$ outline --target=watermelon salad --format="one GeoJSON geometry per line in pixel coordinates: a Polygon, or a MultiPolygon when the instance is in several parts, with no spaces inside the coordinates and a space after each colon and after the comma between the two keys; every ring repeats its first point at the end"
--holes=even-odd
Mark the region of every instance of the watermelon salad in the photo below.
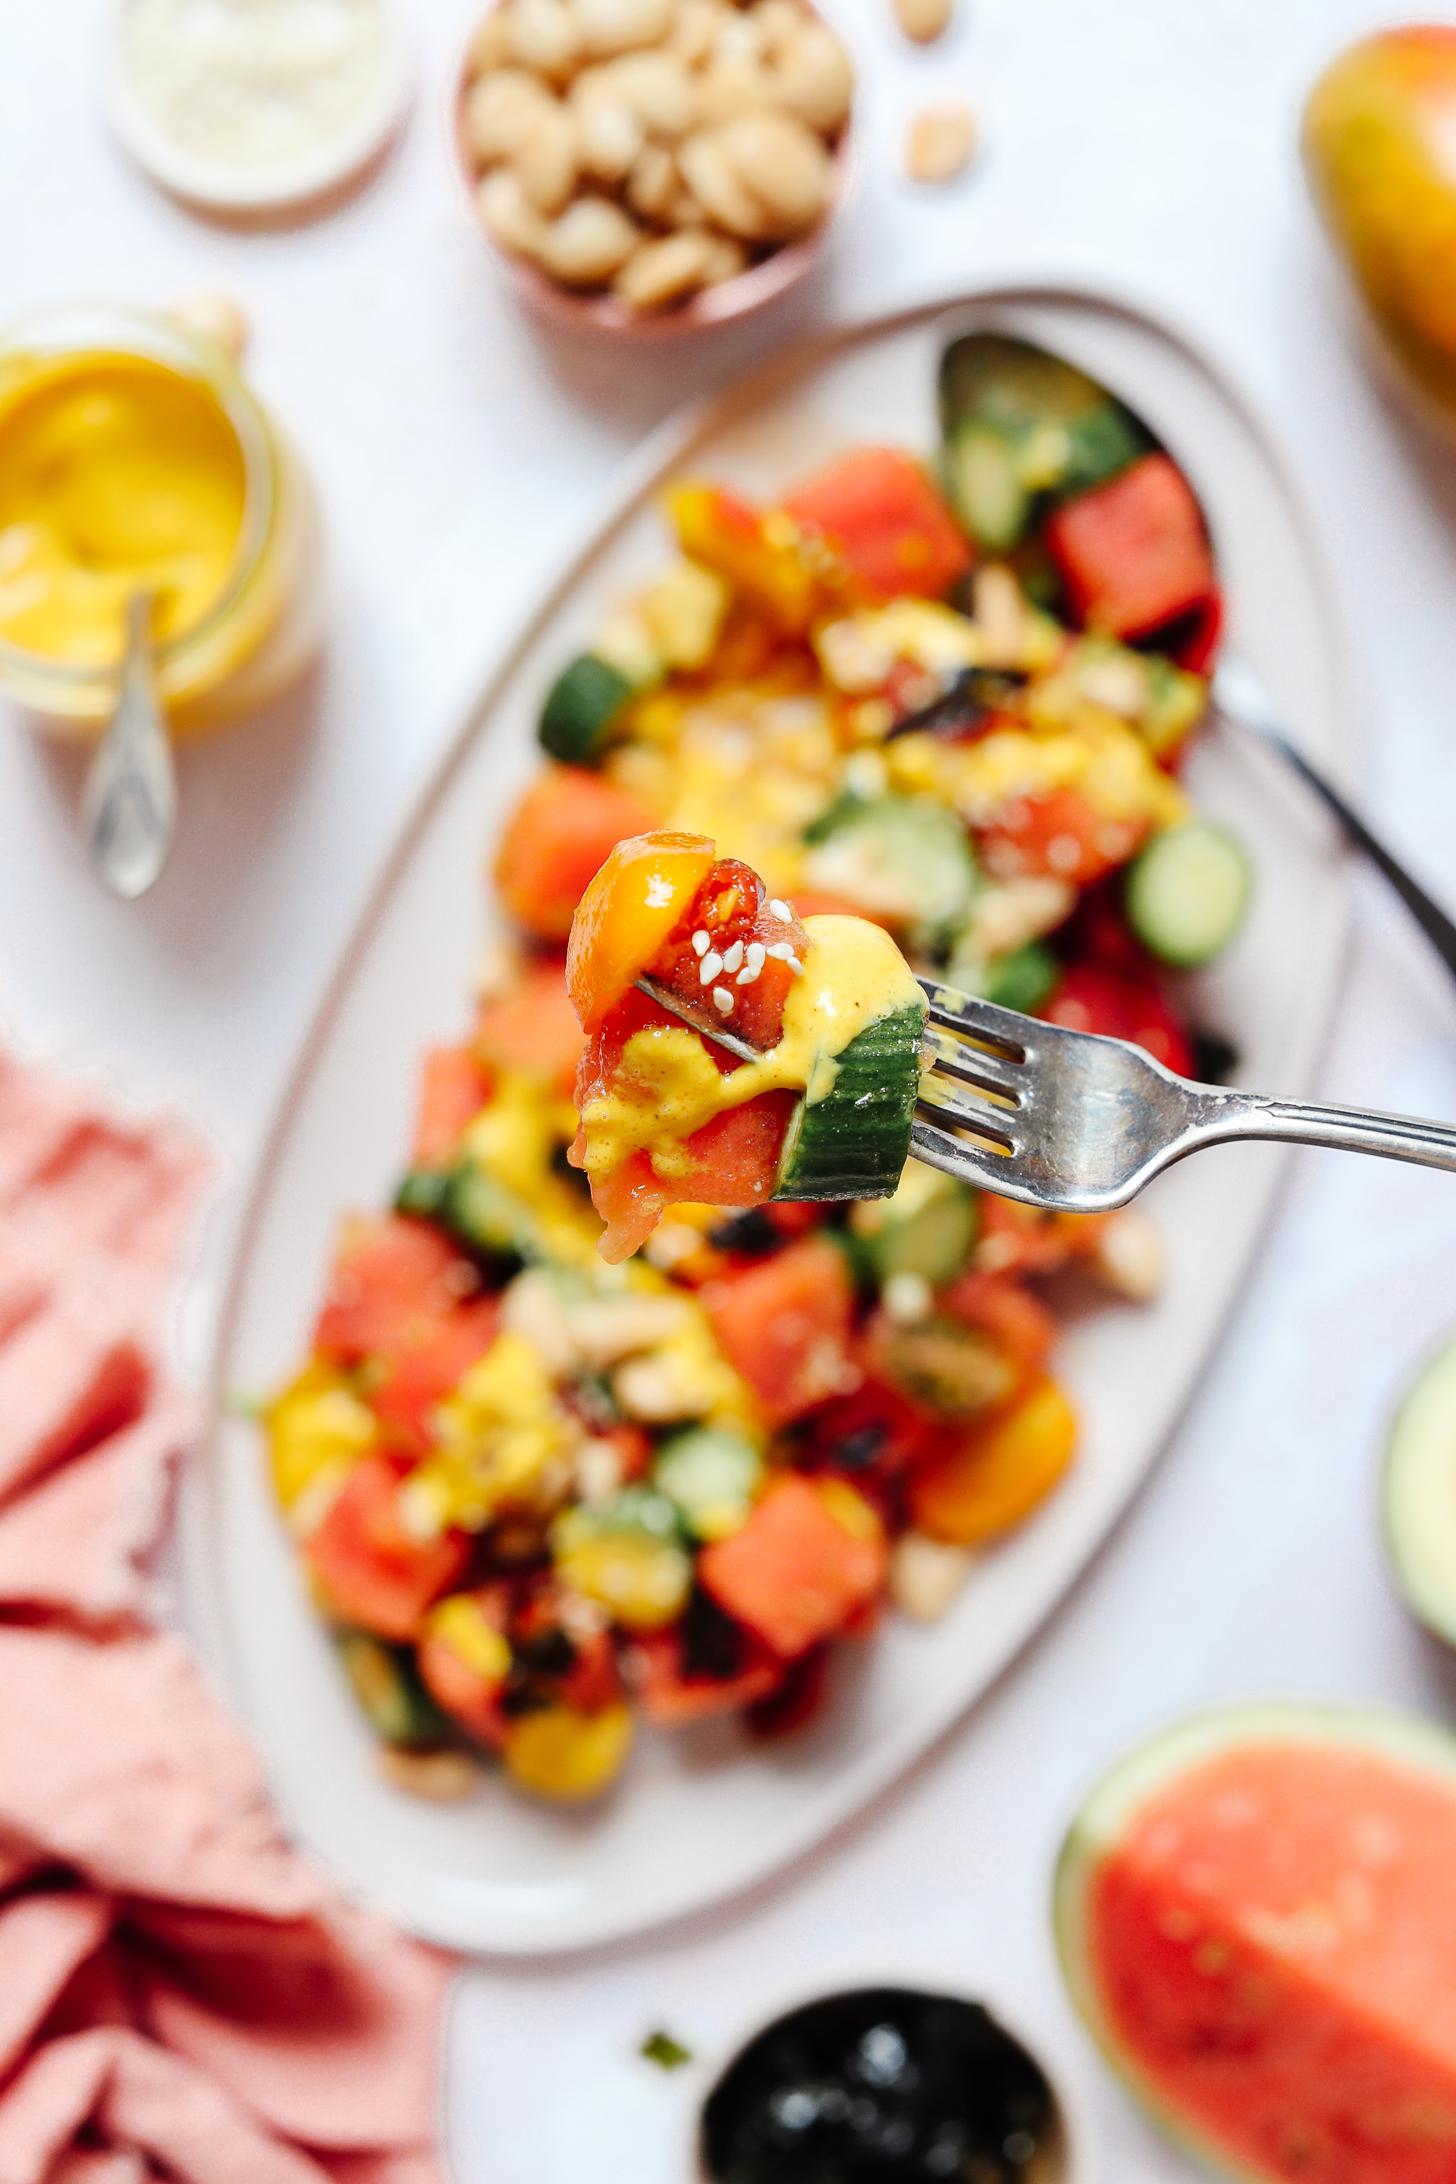
{"type": "Polygon", "coordinates": [[[682,1089],[669,1070],[645,1135],[612,1106],[625,1052],[658,1020],[632,982],[648,968],[690,995],[707,959],[749,1044],[776,1043],[806,948],[858,948],[884,1004],[860,1029],[909,1052],[917,1034],[915,970],[1055,1021],[1137,1040],[1171,1067],[1194,1074],[1201,1052],[1175,980],[1233,937],[1249,885],[1238,844],[1190,807],[1178,763],[1202,716],[1219,609],[1209,537],[1183,477],[1109,396],[1038,352],[973,336],[943,362],[940,448],[851,447],[772,501],[687,479],[663,497],[673,547],[657,580],[614,609],[541,699],[542,768],[506,819],[493,870],[511,941],[493,955],[463,1032],[422,1058],[415,1129],[392,1206],[346,1218],[300,1368],[265,1410],[273,1484],[308,1583],[395,1781],[443,1795],[493,1757],[518,1789],[552,1800],[592,1798],[620,1774],[640,1723],[672,1731],[727,1714],[756,1736],[786,1733],[822,1703],[835,1646],[868,1639],[887,1601],[924,1620],[948,1608],[977,1551],[1029,1517],[1073,1460],[1077,1419],[1052,1370],[1060,1284],[1090,1277],[1131,1298],[1157,1289],[1159,1248],[1145,1216],[1043,1217],[905,1161],[891,1066],[877,1047],[881,1111],[850,1136],[802,1128],[804,1074],[677,1128],[666,1172],[653,1133],[682,1089]],[[826,1203],[847,1163],[883,1195],[826,1203]]]}

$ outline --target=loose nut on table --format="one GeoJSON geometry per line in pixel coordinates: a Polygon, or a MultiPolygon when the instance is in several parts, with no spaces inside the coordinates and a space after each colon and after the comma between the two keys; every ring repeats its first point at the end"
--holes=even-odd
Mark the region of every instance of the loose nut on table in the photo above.
{"type": "Polygon", "coordinates": [[[948,101],[925,108],[912,119],[906,139],[905,167],[912,180],[930,185],[948,182],[963,172],[973,158],[977,141],[977,121],[970,107],[961,101],[948,101]]]}
{"type": "Polygon", "coordinates": [[[942,36],[949,26],[954,12],[954,0],[893,0],[893,8],[897,23],[905,36],[916,43],[930,43],[942,36]]]}

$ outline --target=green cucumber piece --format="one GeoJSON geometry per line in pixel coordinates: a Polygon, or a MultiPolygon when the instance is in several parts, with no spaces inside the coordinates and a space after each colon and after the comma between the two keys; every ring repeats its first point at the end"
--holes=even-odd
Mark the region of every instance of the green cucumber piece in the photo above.
{"type": "Polygon", "coordinates": [[[1094,409],[1066,424],[1067,452],[1054,488],[1059,498],[1071,497],[1099,486],[1126,469],[1154,444],[1134,416],[1110,397],[1094,409]]]}
{"type": "Polygon", "coordinates": [[[935,1289],[951,1281],[964,1269],[979,1231],[979,1196],[966,1185],[913,1159],[907,1161],[899,1186],[890,1197],[855,1205],[850,1212],[850,1227],[881,1286],[898,1274],[916,1274],[935,1289]]]}
{"type": "Polygon", "coordinates": [[[660,1446],[653,1468],[653,1485],[675,1505],[687,1530],[697,1539],[707,1541],[728,1536],[745,1523],[765,1477],[761,1453],[748,1437],[729,1428],[702,1426],[676,1432],[660,1446]]]}
{"type": "Polygon", "coordinates": [[[1252,871],[1246,852],[1231,832],[1211,821],[1197,818],[1174,826],[1154,836],[1132,865],[1126,885],[1126,907],[1130,926],[1151,952],[1172,966],[1191,969],[1208,963],[1230,944],[1244,920],[1252,888],[1252,871]]]}
{"type": "Polygon", "coordinates": [[[988,423],[972,421],[958,429],[942,451],[942,476],[948,496],[965,530],[987,553],[1002,554],[1014,547],[1025,533],[1032,500],[1019,475],[1016,452],[1008,436],[988,423]]]}
{"type": "Polygon", "coordinates": [[[905,1396],[942,1416],[957,1419],[978,1417],[1004,1403],[1016,1390],[1018,1371],[1001,1346],[989,1335],[947,1315],[934,1314],[924,1320],[888,1327],[879,1352],[880,1367],[905,1396]]]}
{"type": "Polygon", "coordinates": [[[990,960],[976,988],[981,997],[997,1005],[1031,1015],[1049,998],[1061,975],[1059,963],[1052,950],[1040,941],[1032,941],[990,960]]]}
{"type": "Polygon", "coordinates": [[[367,1633],[348,1631],[338,1634],[335,1644],[351,1689],[376,1736],[387,1745],[404,1750],[435,1749],[451,1740],[450,1726],[425,1689],[409,1648],[389,1644],[367,1633]]]}
{"type": "Polygon", "coordinates": [[[467,1160],[451,1171],[438,1217],[470,1255],[494,1267],[525,1260],[533,1255],[538,1239],[537,1225],[529,1208],[484,1167],[467,1160]]]}
{"type": "Polygon", "coordinates": [[[428,1169],[415,1169],[406,1174],[397,1189],[394,1201],[394,1210],[399,1213],[438,1222],[443,1221],[452,1180],[450,1171],[428,1169]]]}
{"type": "Polygon", "coordinates": [[[1387,1556],[1401,1596],[1418,1621],[1445,1644],[1456,1647],[1456,1340],[1451,1340],[1424,1365],[1397,1413],[1385,1455],[1382,1498],[1383,1527],[1387,1556]]]}
{"type": "Polygon", "coordinates": [[[585,764],[598,756],[622,710],[633,695],[633,685],[618,668],[590,652],[577,657],[561,672],[545,698],[538,726],[538,741],[550,756],[565,764],[585,764]]]}
{"type": "Polygon", "coordinates": [[[814,1084],[793,1112],[781,1154],[775,1197],[799,1202],[888,1197],[897,1189],[908,1155],[921,1068],[919,1049],[926,1013],[924,1001],[897,1009],[861,1031],[832,1061],[832,1082],[814,1098],[814,1084]]]}
{"type": "Polygon", "coordinates": [[[952,811],[931,799],[889,794],[864,800],[851,794],[841,797],[807,829],[806,877],[811,885],[842,897],[897,924],[914,949],[932,952],[942,949],[964,922],[979,883],[976,862],[965,829],[952,811]]]}

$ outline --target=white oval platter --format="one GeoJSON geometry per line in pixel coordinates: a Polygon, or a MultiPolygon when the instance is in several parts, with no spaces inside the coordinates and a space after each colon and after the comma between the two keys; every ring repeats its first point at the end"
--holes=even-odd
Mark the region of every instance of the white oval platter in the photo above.
{"type": "MultiPolygon", "coordinates": [[[[1213,523],[1238,643],[1267,681],[1310,754],[1342,773],[1353,756],[1357,710],[1337,613],[1308,514],[1267,435],[1223,376],[1175,334],[1132,308],[1087,293],[1025,286],[940,302],[820,339],[656,438],[480,695],[408,824],[329,989],[262,1155],[218,1328],[213,1431],[200,1461],[188,1590],[211,1608],[225,1675],[260,1742],[285,1820],[348,1883],[420,1934],[474,1953],[537,1954],[603,1944],[730,1897],[801,1856],[896,1781],[1010,1664],[1090,1559],[1163,1448],[1252,1263],[1278,1181],[1280,1158],[1271,1148],[1221,1149],[1174,1172],[1152,1194],[1170,1246],[1170,1282],[1156,1306],[1092,1311],[1069,1326],[1059,1356],[1086,1422],[1075,1474],[1036,1518],[985,1560],[947,1620],[930,1631],[891,1621],[868,1648],[844,1650],[832,1703],[800,1739],[763,1749],[726,1727],[681,1740],[644,1736],[622,1788],[598,1809],[567,1814],[524,1802],[491,1777],[461,1805],[420,1804],[384,1785],[269,1498],[256,1427],[226,1414],[225,1394],[277,1385],[296,1365],[341,1209],[385,1200],[406,1146],[416,1053],[462,1023],[474,965],[494,914],[482,880],[493,835],[537,760],[532,731],[541,692],[558,664],[585,643],[601,609],[661,564],[665,540],[652,498],[665,479],[686,469],[768,495],[847,442],[878,439],[929,447],[937,355],[952,332],[989,323],[1023,331],[1095,371],[1151,421],[1187,467],[1213,523]]],[[[1242,1082],[1288,1093],[1306,1090],[1337,985],[1344,928],[1344,872],[1328,833],[1264,761],[1213,730],[1194,761],[1197,795],[1245,835],[1260,867],[1255,909],[1237,948],[1209,982],[1200,1012],[1238,1042],[1242,1082]]]]}

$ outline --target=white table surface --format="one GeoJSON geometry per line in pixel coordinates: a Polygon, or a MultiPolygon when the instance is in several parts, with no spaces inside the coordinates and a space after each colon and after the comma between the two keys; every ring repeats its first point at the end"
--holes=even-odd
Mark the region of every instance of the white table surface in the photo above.
{"type": "MultiPolygon", "coordinates": [[[[441,88],[471,0],[411,0],[419,94],[403,143],[370,191],[323,222],[255,233],[206,225],[160,196],[112,147],[97,112],[102,0],[0,9],[0,169],[6,309],[88,295],[161,302],[190,288],[228,287],[253,313],[255,375],[313,464],[331,533],[333,642],[326,675],[309,702],[187,756],[183,842],[163,885],[140,907],[118,907],[92,885],[77,845],[75,765],[6,720],[0,739],[0,1023],[58,1059],[109,1060],[132,1093],[182,1099],[232,1155],[236,1182],[366,885],[479,669],[628,448],[677,401],[723,382],[783,331],[783,323],[657,362],[541,339],[518,318],[463,217],[445,155],[441,88]]],[[[1280,1689],[1382,1698],[1453,1712],[1453,1689],[1390,1597],[1371,1514],[1377,1451],[1399,1381],[1456,1310],[1456,1187],[1419,1172],[1303,1154],[1237,1318],[1148,1493],[1028,1656],[975,1716],[883,1806],[781,1886],[699,1926],[578,1964],[473,1971],[454,2021],[448,2104],[460,2184],[683,2184],[678,2086],[635,2058],[637,2040],[660,2021],[707,2054],[764,2003],[845,1963],[890,1974],[914,1966],[1004,1997],[1089,2082],[1109,2184],[1170,2184],[1188,2172],[1139,2122],[1071,2024],[1052,1966],[1045,1911],[1049,1858],[1080,1785],[1124,1742],[1194,1701],[1280,1689]]],[[[1424,444],[1373,391],[1352,344],[1301,187],[1293,140],[1300,91],[1331,42],[1391,13],[1353,0],[978,0],[943,47],[919,54],[896,41],[885,0],[838,0],[863,64],[863,181],[814,311],[837,319],[1028,267],[1130,285],[1202,337],[1260,399],[1311,483],[1373,692],[1364,792],[1373,814],[1449,892],[1456,648],[1456,461],[1424,444]],[[985,121],[984,163],[955,190],[918,194],[898,177],[899,134],[920,98],[964,90],[985,121]]],[[[1456,1112],[1456,999],[1392,905],[1360,880],[1348,981],[1322,1079],[1329,1096],[1438,1114],[1456,1112]]]]}

